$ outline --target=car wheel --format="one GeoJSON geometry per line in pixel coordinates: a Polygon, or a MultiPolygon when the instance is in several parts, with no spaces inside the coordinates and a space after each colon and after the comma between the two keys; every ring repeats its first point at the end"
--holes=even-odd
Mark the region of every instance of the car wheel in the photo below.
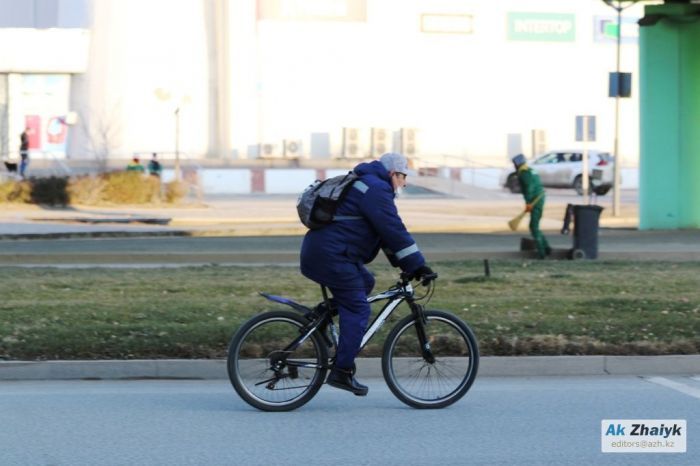
{"type": "Polygon", "coordinates": [[[578,175],[574,180],[573,184],[573,188],[576,192],[579,195],[583,195],[583,187],[582,176],[578,175]]]}
{"type": "Polygon", "coordinates": [[[510,174],[507,179],[506,186],[510,191],[512,193],[521,193],[521,187],[516,174],[510,174]]]}
{"type": "Polygon", "coordinates": [[[600,196],[607,194],[611,188],[611,186],[599,186],[593,188],[595,194],[598,195],[602,195],[600,196]]]}

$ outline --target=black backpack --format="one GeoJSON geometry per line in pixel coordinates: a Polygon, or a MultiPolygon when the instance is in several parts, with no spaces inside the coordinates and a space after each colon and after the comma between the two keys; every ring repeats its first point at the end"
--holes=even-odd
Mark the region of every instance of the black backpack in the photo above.
{"type": "Polygon", "coordinates": [[[297,212],[302,223],[310,229],[317,229],[329,224],[333,221],[337,208],[344,197],[355,181],[360,177],[351,171],[344,175],[341,175],[324,180],[317,180],[306,188],[300,195],[297,201],[297,212]]]}

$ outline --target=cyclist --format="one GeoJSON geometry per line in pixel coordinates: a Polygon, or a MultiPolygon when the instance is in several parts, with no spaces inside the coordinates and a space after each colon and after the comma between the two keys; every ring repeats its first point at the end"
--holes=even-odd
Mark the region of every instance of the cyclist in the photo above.
{"type": "Polygon", "coordinates": [[[418,247],[401,220],[394,202],[395,195],[406,185],[407,159],[399,153],[385,153],[379,160],[357,165],[353,170],[359,177],[338,208],[335,222],[322,228],[309,231],[304,238],[301,250],[301,271],[304,276],[330,289],[339,312],[340,324],[340,337],[335,361],[327,380],[329,385],[364,397],[369,389],[354,378],[354,360],[360,348],[362,337],[367,325],[371,311],[366,299],[375,285],[374,278],[364,265],[372,261],[381,248],[393,266],[399,267],[414,278],[419,278],[432,273],[418,247]]]}

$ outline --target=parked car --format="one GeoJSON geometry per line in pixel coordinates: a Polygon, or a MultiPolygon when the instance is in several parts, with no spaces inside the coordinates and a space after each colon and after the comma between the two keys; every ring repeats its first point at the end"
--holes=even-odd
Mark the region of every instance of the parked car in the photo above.
{"type": "MultiPolygon", "coordinates": [[[[582,173],[582,150],[554,150],[545,153],[528,162],[528,165],[538,173],[543,186],[555,188],[573,188],[580,196],[583,192],[582,173]]],[[[589,160],[589,176],[590,190],[598,195],[604,195],[613,187],[613,172],[614,158],[610,153],[597,150],[588,150],[589,160]]],[[[520,193],[520,188],[514,168],[510,167],[503,172],[501,179],[501,185],[507,188],[514,193],[520,193]]]]}

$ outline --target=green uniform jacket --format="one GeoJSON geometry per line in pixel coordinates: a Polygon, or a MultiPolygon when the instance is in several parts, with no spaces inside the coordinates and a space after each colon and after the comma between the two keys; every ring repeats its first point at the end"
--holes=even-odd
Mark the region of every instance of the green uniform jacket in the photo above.
{"type": "Polygon", "coordinates": [[[543,191],[543,187],[540,180],[539,176],[529,168],[518,171],[518,178],[525,201],[529,204],[533,202],[543,191]]]}

